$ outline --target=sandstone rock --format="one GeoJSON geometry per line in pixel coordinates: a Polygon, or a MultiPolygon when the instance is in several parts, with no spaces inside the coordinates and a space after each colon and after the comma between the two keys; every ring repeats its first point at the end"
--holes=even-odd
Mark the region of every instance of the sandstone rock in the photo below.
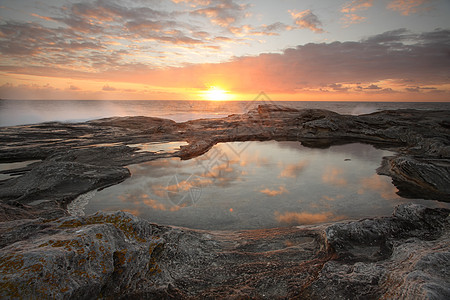
{"type": "Polygon", "coordinates": [[[39,200],[58,200],[62,202],[73,200],[78,195],[89,191],[95,189],[103,187],[115,182],[117,183],[130,176],[129,170],[121,167],[112,167],[98,166],[72,162],[63,162],[45,161],[23,176],[16,178],[10,180],[0,186],[0,199],[10,201],[18,201],[24,203],[39,200]]]}
{"type": "Polygon", "coordinates": [[[304,292],[304,297],[318,299],[375,299],[384,298],[407,299],[415,298],[428,299],[446,299],[450,294],[450,284],[448,280],[450,261],[450,235],[449,210],[443,209],[430,209],[420,205],[408,204],[397,207],[392,217],[386,218],[376,218],[347,223],[334,224],[325,229],[327,240],[332,250],[336,251],[337,258],[326,262],[317,279],[304,292]]]}
{"type": "Polygon", "coordinates": [[[394,157],[385,157],[380,168],[376,170],[379,174],[391,176],[394,184],[399,190],[398,195],[407,198],[419,198],[440,200],[450,202],[450,159],[442,159],[438,160],[418,158],[410,156],[396,156],[394,157]]]}
{"type": "MultiPolygon", "coordinates": [[[[28,221],[25,228],[29,228],[29,234],[24,239],[4,247],[0,251],[0,297],[5,298],[69,298],[84,299],[127,294],[127,290],[135,291],[152,284],[152,277],[158,277],[161,272],[157,264],[157,260],[162,250],[163,243],[150,224],[123,213],[115,214],[100,214],[84,218],[65,218],[52,222],[44,224],[34,221],[28,221]]],[[[17,221],[9,227],[17,226],[17,221]]]]}
{"type": "Polygon", "coordinates": [[[392,217],[360,221],[300,228],[295,227],[235,232],[211,232],[156,225],[123,212],[98,214],[85,217],[66,217],[48,222],[41,219],[5,222],[0,225],[0,297],[5,298],[109,298],[170,298],[177,299],[200,298],[282,298],[343,299],[393,297],[407,298],[416,297],[444,299],[450,291],[448,282],[450,254],[448,250],[450,239],[448,210],[427,208],[417,205],[404,205],[397,208],[392,217]],[[391,250],[385,255],[373,257],[374,250],[380,243],[370,241],[373,237],[385,239],[391,250]]]}

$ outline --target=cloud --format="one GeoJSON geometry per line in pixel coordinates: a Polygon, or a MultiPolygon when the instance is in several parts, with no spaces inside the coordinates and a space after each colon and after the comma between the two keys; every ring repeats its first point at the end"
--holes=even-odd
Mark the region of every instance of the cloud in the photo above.
{"type": "Polygon", "coordinates": [[[341,23],[343,23],[345,28],[346,27],[363,22],[367,18],[355,14],[355,12],[363,10],[367,10],[369,8],[373,6],[373,0],[353,0],[353,1],[345,3],[342,7],[341,12],[346,14],[341,18],[341,23]]]}
{"type": "MultiPolygon", "coordinates": [[[[140,207],[144,206],[151,209],[158,211],[176,211],[185,206],[177,206],[179,205],[168,207],[164,204],[155,199],[151,199],[149,195],[144,193],[140,194],[126,194],[118,196],[119,200],[135,207],[137,206],[140,207]]],[[[140,214],[139,208],[134,209],[130,208],[126,210],[136,215],[140,214]]]]}
{"type": "MultiPolygon", "coordinates": [[[[46,17],[33,13],[37,22],[10,21],[6,19],[0,23],[0,53],[8,56],[2,58],[2,65],[24,66],[28,64],[34,67],[59,67],[65,69],[81,70],[95,72],[118,68],[127,64],[136,63],[136,57],[145,57],[145,66],[157,68],[186,64],[185,56],[202,61],[209,56],[211,60],[217,60],[219,51],[226,44],[260,42],[255,39],[240,39],[235,36],[270,36],[293,28],[280,22],[252,26],[239,24],[248,14],[247,6],[231,0],[221,1],[217,0],[205,1],[172,1],[180,4],[172,11],[165,11],[165,6],[159,5],[148,6],[139,1],[130,6],[130,3],[101,0],[89,2],[76,2],[53,8],[53,17],[46,17]],[[225,29],[201,25],[205,16],[215,25],[225,27],[225,29]],[[187,16],[196,22],[186,21],[187,16]]],[[[230,55],[220,52],[221,56],[230,55]]]]}
{"type": "Polygon", "coordinates": [[[296,164],[290,164],[284,167],[279,176],[279,177],[286,178],[294,178],[298,177],[299,173],[303,171],[304,169],[308,164],[308,162],[307,161],[303,161],[296,164]]]}
{"type": "MultiPolygon", "coordinates": [[[[444,40],[442,31],[419,34],[413,34],[403,30],[397,30],[374,36],[358,42],[338,42],[317,44],[312,43],[287,49],[282,54],[262,54],[258,56],[237,58],[232,62],[202,67],[205,71],[223,75],[234,74],[232,78],[226,78],[233,82],[235,87],[244,90],[264,90],[268,92],[295,92],[295,90],[317,88],[325,84],[337,89],[339,83],[367,83],[371,90],[375,87],[370,84],[389,79],[409,79],[422,85],[431,84],[447,84],[449,73],[447,66],[450,58],[447,53],[450,42],[450,35],[444,40]]],[[[449,30],[440,30],[449,34],[449,30]]]]}
{"type": "Polygon", "coordinates": [[[391,2],[387,5],[387,9],[400,12],[403,15],[407,16],[411,14],[417,13],[421,11],[426,11],[430,9],[430,7],[424,5],[430,2],[429,0],[396,0],[391,2]]]}
{"type": "MultiPolygon", "coordinates": [[[[70,88],[60,88],[45,84],[18,84],[6,83],[0,86],[0,98],[7,99],[33,99],[56,100],[66,99],[75,100],[97,100],[110,99],[111,95],[110,96],[111,91],[103,91],[101,85],[90,89],[84,87],[79,89],[70,88]]],[[[170,91],[147,89],[117,89],[114,93],[114,98],[118,100],[125,100],[134,99],[138,100],[161,99],[177,100],[182,99],[182,94],[170,92],[170,91]]],[[[99,116],[94,114],[93,118],[98,118],[99,116]]],[[[89,115],[90,112],[82,112],[89,115]]],[[[81,114],[78,118],[83,118],[81,114]]],[[[36,76],[40,76],[38,72],[36,76]]]]}
{"type": "Polygon", "coordinates": [[[142,199],[142,203],[144,204],[148,207],[154,210],[159,210],[163,211],[167,210],[166,206],[158,201],[153,199],[149,199],[150,198],[146,197],[147,199],[142,199]]]}
{"type": "Polygon", "coordinates": [[[358,192],[359,194],[363,194],[368,191],[379,193],[382,198],[387,200],[400,198],[396,193],[398,191],[394,185],[390,181],[383,177],[376,174],[372,175],[374,176],[369,177],[365,177],[361,179],[360,184],[361,182],[361,187],[358,192]]]}
{"type": "Polygon", "coordinates": [[[108,85],[104,85],[102,89],[104,91],[116,91],[117,89],[108,85]]]}
{"type": "Polygon", "coordinates": [[[365,10],[373,6],[373,0],[353,0],[353,1],[345,3],[342,7],[341,12],[346,13],[351,13],[362,10],[365,10]]]}
{"type": "Polygon", "coordinates": [[[437,90],[436,88],[432,87],[425,87],[415,86],[413,87],[409,87],[405,88],[406,91],[414,93],[420,93],[424,91],[432,92],[436,92],[437,90]]]}
{"type": "MultiPolygon", "coordinates": [[[[419,36],[421,35],[414,34],[404,28],[400,28],[395,30],[389,31],[369,37],[362,41],[372,44],[377,44],[386,45],[390,44],[397,45],[404,42],[420,42],[424,39],[419,36]]],[[[426,33],[425,36],[432,35],[434,33],[426,33]]],[[[448,38],[443,42],[448,42],[448,38]]]]}
{"type": "MultiPolygon", "coordinates": [[[[211,22],[216,25],[223,27],[228,27],[232,24],[236,22],[245,16],[245,10],[247,7],[247,5],[235,3],[233,0],[223,0],[221,1],[214,0],[208,1],[201,2],[201,5],[209,5],[206,7],[197,9],[191,12],[191,14],[196,15],[202,15],[208,17],[211,22]]],[[[199,5],[199,1],[193,2],[197,5],[199,5]]]]}
{"type": "Polygon", "coordinates": [[[288,193],[288,190],[284,187],[286,186],[279,186],[278,190],[271,190],[267,188],[262,190],[260,190],[260,192],[267,195],[272,197],[284,194],[284,193],[288,193]]]}
{"type": "Polygon", "coordinates": [[[98,0],[91,3],[75,3],[68,7],[61,9],[62,16],[52,19],[67,25],[73,33],[98,37],[97,40],[104,41],[106,36],[111,39],[132,40],[143,39],[157,41],[165,43],[195,45],[202,44],[208,42],[202,40],[196,39],[190,35],[193,29],[189,24],[178,21],[178,16],[181,12],[168,12],[151,8],[147,6],[139,6],[129,7],[124,4],[115,3],[110,1],[98,0]]]}
{"type": "Polygon", "coordinates": [[[0,53],[13,56],[27,56],[57,52],[74,52],[86,50],[100,50],[105,48],[97,42],[93,41],[79,41],[73,33],[65,29],[60,28],[54,29],[50,29],[36,23],[29,23],[7,22],[0,25],[0,53]]]}
{"type": "Polygon", "coordinates": [[[346,179],[344,178],[343,174],[343,170],[335,167],[327,167],[322,177],[322,181],[325,183],[337,186],[346,186],[348,183],[346,179]]]}
{"type": "MultiPolygon", "coordinates": [[[[359,41],[349,42],[311,43],[287,49],[280,53],[267,53],[256,56],[236,57],[227,62],[217,63],[190,64],[182,67],[157,67],[146,62],[131,62],[126,60],[130,53],[126,51],[103,52],[84,50],[70,52],[62,57],[55,49],[48,58],[44,46],[35,47],[27,47],[28,33],[24,34],[22,49],[18,48],[15,54],[8,54],[14,40],[0,39],[0,50],[3,56],[0,71],[11,74],[20,74],[40,76],[95,80],[102,82],[128,82],[151,85],[160,88],[185,87],[203,89],[208,82],[225,82],[231,91],[238,93],[246,93],[263,90],[267,93],[323,93],[324,86],[329,93],[342,93],[347,89],[348,93],[357,93],[362,95],[377,94],[411,93],[407,96],[417,97],[440,91],[436,96],[440,99],[448,99],[449,93],[447,86],[450,74],[448,67],[450,60],[448,53],[450,42],[450,30],[440,29],[434,31],[417,34],[404,29],[399,29],[368,37],[359,41]],[[420,93],[412,93],[405,89],[417,87],[433,87],[435,90],[424,90],[420,93]],[[21,53],[34,53],[32,58],[21,53]]],[[[45,45],[47,32],[44,28],[33,26],[36,30],[36,44],[45,45]]],[[[0,29],[7,33],[16,28],[10,24],[2,24],[0,29]]],[[[56,37],[50,33],[49,38],[56,37]]],[[[226,37],[221,37],[225,43],[226,37]]]]}
{"type": "Polygon", "coordinates": [[[324,30],[320,27],[322,27],[322,23],[321,22],[318,18],[310,9],[299,12],[294,11],[296,10],[289,10],[289,12],[294,20],[294,21],[298,28],[307,29],[308,29],[316,33],[324,33],[324,30]]]}
{"type": "Polygon", "coordinates": [[[280,22],[278,22],[268,25],[262,25],[255,28],[255,27],[249,25],[235,26],[230,26],[229,29],[231,33],[238,37],[251,36],[261,36],[265,35],[269,36],[278,35],[280,31],[288,30],[292,30],[293,27],[280,22]]]}
{"type": "Polygon", "coordinates": [[[210,5],[212,1],[210,0],[172,0],[173,2],[178,4],[179,3],[183,3],[183,2],[188,4],[192,7],[202,6],[206,6],[210,5]]]}
{"type": "Polygon", "coordinates": [[[219,186],[229,186],[233,182],[241,178],[241,173],[240,169],[236,167],[237,162],[227,161],[220,163],[220,161],[216,161],[211,165],[206,166],[204,170],[206,172],[201,175],[209,180],[214,179],[214,185],[219,186]]]}
{"type": "Polygon", "coordinates": [[[54,22],[55,20],[53,18],[39,15],[40,14],[31,13],[30,15],[37,18],[48,21],[52,21],[54,22]]]}
{"type": "Polygon", "coordinates": [[[372,90],[378,90],[382,89],[382,88],[374,84],[372,84],[368,86],[363,89],[372,90]]]}
{"type": "Polygon", "coordinates": [[[341,23],[343,23],[345,28],[351,25],[361,23],[365,21],[367,17],[363,17],[355,14],[345,14],[344,17],[341,18],[341,23]]]}
{"type": "Polygon", "coordinates": [[[345,87],[341,84],[331,83],[333,84],[329,84],[328,87],[335,91],[340,91],[345,92],[349,90],[349,88],[347,87],[345,87]]]}
{"type": "Polygon", "coordinates": [[[276,22],[268,25],[264,24],[256,26],[247,24],[240,24],[241,21],[251,14],[247,11],[250,5],[244,4],[238,4],[232,0],[208,0],[204,1],[200,0],[171,0],[176,3],[184,3],[195,9],[190,11],[190,15],[198,15],[207,17],[212,24],[225,28],[236,37],[255,36],[269,36],[278,35],[281,31],[294,29],[293,27],[280,22],[276,22]]]}

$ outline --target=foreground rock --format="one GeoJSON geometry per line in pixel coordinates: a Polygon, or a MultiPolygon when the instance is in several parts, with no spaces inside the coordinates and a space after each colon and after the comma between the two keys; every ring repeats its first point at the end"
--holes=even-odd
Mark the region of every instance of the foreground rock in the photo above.
{"type": "Polygon", "coordinates": [[[397,208],[392,217],[306,228],[283,228],[264,230],[233,232],[208,232],[155,225],[123,212],[108,214],[102,213],[86,217],[65,217],[48,223],[38,219],[3,222],[0,227],[0,297],[5,298],[66,298],[81,299],[104,298],[233,298],[263,298],[267,299],[293,297],[313,299],[412,298],[448,299],[450,295],[450,250],[449,211],[444,209],[430,209],[416,205],[405,205],[397,208]]]}
{"type": "Polygon", "coordinates": [[[203,154],[218,142],[257,140],[295,140],[309,147],[322,147],[353,142],[362,142],[398,152],[396,156],[384,158],[377,172],[391,176],[401,196],[450,201],[450,115],[448,111],[387,111],[361,116],[347,116],[324,110],[299,110],[265,104],[245,114],[219,119],[198,120],[181,123],[155,118],[135,117],[111,118],[76,124],[49,123],[35,125],[0,128],[0,162],[42,160],[26,167],[7,171],[21,176],[0,182],[0,298],[7,298],[213,298],[310,298],[315,299],[420,298],[441,299],[450,298],[450,258],[449,211],[444,209],[429,209],[414,204],[398,207],[391,218],[378,218],[328,225],[234,232],[207,232],[156,225],[122,212],[82,217],[68,217],[67,205],[81,194],[117,183],[130,176],[127,165],[166,157],[190,158],[203,154]],[[178,151],[167,153],[140,151],[141,144],[187,140],[189,144],[178,151]]]}
{"type": "Polygon", "coordinates": [[[392,218],[369,219],[345,224],[335,224],[326,229],[327,240],[336,252],[338,259],[327,261],[316,280],[305,291],[307,296],[313,298],[327,298],[340,299],[369,298],[378,299],[382,298],[397,299],[448,299],[450,295],[450,249],[449,210],[430,209],[417,205],[410,204],[397,207],[392,218]],[[330,298],[330,291],[334,293],[330,298]]]}

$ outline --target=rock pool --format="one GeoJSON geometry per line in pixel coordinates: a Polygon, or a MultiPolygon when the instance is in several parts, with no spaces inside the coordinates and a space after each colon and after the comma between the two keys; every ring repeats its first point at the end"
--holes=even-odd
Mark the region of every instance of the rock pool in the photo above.
{"type": "Polygon", "coordinates": [[[384,156],[394,155],[393,152],[377,149],[370,145],[356,143],[336,146],[326,149],[306,148],[298,142],[284,142],[270,141],[260,142],[243,142],[221,143],[214,146],[208,153],[191,160],[181,160],[177,158],[162,159],[128,166],[132,174],[131,178],[117,185],[85,195],[73,203],[85,205],[83,213],[90,214],[100,210],[106,211],[125,210],[155,223],[200,229],[217,230],[232,230],[266,228],[285,226],[324,223],[338,220],[390,215],[396,205],[407,202],[422,203],[428,206],[449,206],[441,202],[418,199],[404,199],[396,194],[397,190],[388,176],[380,176],[376,172],[384,156]]]}

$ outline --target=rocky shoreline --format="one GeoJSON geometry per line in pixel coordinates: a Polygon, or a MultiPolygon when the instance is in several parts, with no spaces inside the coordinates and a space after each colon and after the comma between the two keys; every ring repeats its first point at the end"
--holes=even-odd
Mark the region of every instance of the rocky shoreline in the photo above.
{"type": "Polygon", "coordinates": [[[0,162],[42,160],[24,168],[9,171],[22,176],[0,182],[0,298],[212,298],[295,298],[326,299],[385,298],[420,298],[441,299],[450,297],[450,252],[449,209],[432,209],[410,204],[397,207],[392,216],[322,225],[233,232],[211,232],[157,225],[122,212],[104,213],[83,217],[69,216],[66,205],[82,194],[123,181],[130,176],[127,165],[167,157],[193,158],[206,152],[218,142],[261,140],[298,141],[309,147],[322,147],[353,142],[360,142],[395,151],[398,155],[384,158],[377,172],[391,177],[402,197],[416,197],[450,202],[450,112],[406,110],[385,111],[359,116],[342,115],[326,110],[299,110],[272,105],[262,105],[242,115],[231,115],[226,118],[197,120],[180,123],[157,118],[139,117],[111,118],[74,124],[52,123],[0,128],[0,162]],[[188,145],[173,153],[139,151],[138,143],[188,141],[188,145]]]}

